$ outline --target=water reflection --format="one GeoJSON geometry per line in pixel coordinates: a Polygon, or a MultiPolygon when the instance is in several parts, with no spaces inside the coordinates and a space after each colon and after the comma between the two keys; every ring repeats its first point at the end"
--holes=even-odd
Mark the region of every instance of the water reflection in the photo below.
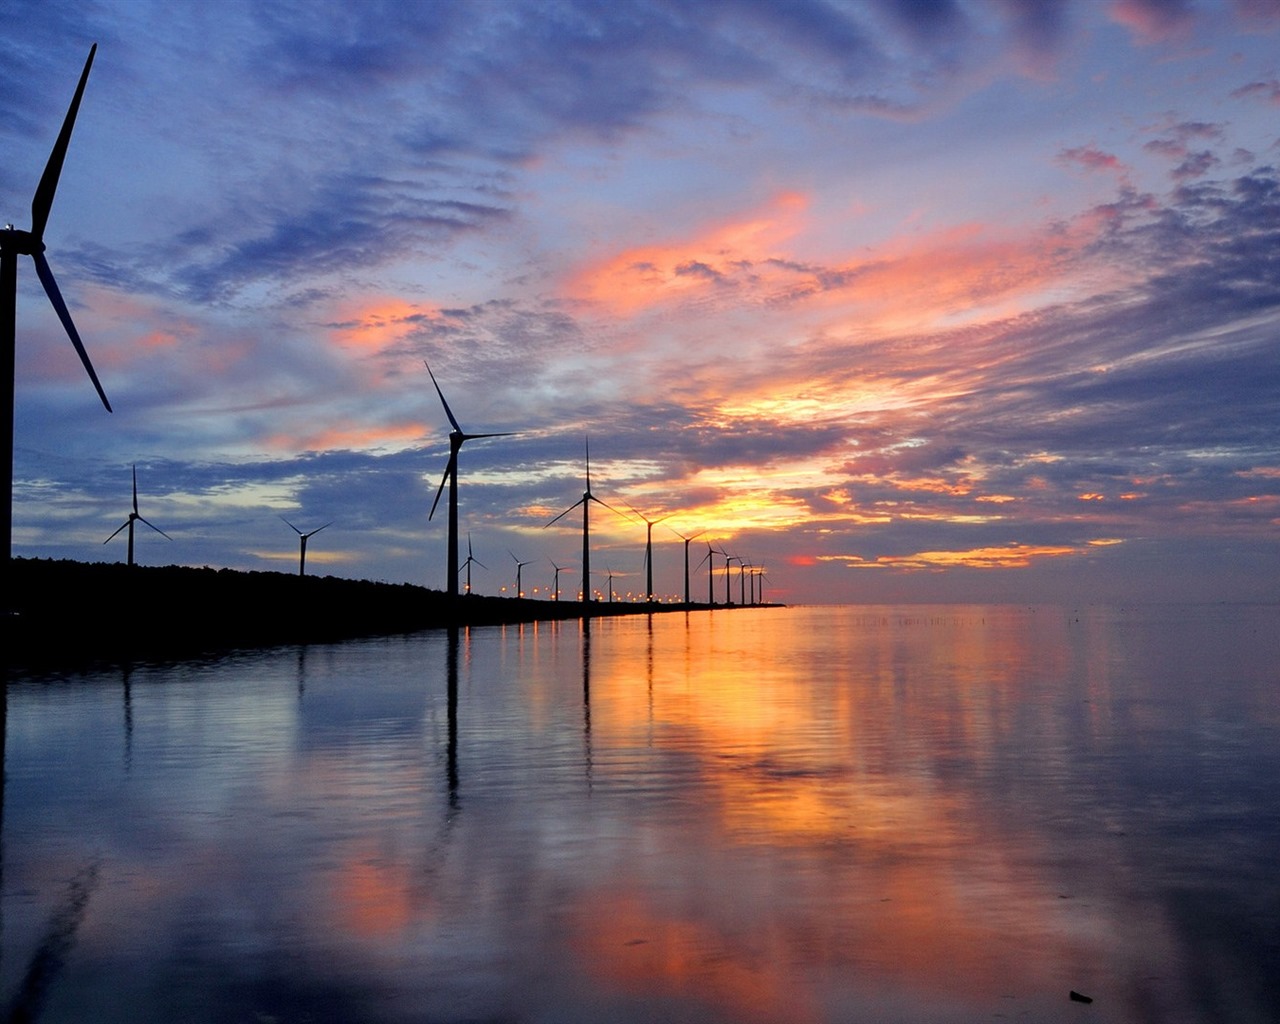
{"type": "Polygon", "coordinates": [[[119,757],[120,676],[16,682],[8,696],[0,992],[22,992],[32,951],[43,947],[86,863],[96,866],[61,966],[36,1005],[43,1020],[112,1019],[101,1007],[128,1007],[128,1019],[771,1021],[925,1020],[1258,1021],[1277,1019],[1280,889],[1272,868],[1280,827],[1271,785],[1280,765],[1276,609],[1129,612],[951,608],[751,610],[495,627],[231,658],[212,665],[138,666],[125,680],[125,758],[119,757]]]}

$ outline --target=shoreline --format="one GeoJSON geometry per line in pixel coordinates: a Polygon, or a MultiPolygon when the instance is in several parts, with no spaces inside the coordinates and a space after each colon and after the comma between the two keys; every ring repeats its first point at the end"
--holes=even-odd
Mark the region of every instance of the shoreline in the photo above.
{"type": "MultiPolygon", "coordinates": [[[[452,598],[443,592],[415,585],[281,573],[173,566],[156,567],[63,560],[14,558],[10,565],[15,606],[4,617],[4,661],[9,668],[28,669],[79,667],[142,660],[196,657],[243,649],[330,642],[435,629],[582,619],[583,603],[469,595],[452,598]]],[[[590,618],[734,608],[741,605],[592,602],[590,618]]],[[[782,607],[773,603],[748,607],[782,607]]]]}

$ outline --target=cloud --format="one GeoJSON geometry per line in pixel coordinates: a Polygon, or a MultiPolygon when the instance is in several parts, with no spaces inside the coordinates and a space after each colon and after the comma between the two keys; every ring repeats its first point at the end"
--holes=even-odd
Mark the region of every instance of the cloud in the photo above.
{"type": "Polygon", "coordinates": [[[1115,21],[1129,29],[1140,42],[1149,44],[1184,37],[1190,31],[1194,18],[1190,0],[1112,0],[1110,14],[1115,21]]]}
{"type": "Polygon", "coordinates": [[[1075,165],[1091,171],[1102,170],[1124,175],[1129,170],[1114,154],[1106,152],[1092,146],[1076,147],[1063,150],[1058,154],[1058,161],[1066,166],[1075,165]]]}

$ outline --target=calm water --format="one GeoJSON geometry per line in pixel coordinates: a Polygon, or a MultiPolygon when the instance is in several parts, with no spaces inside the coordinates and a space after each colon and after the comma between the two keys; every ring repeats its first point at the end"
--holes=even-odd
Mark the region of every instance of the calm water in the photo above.
{"type": "Polygon", "coordinates": [[[1280,608],[1111,609],[947,607],[746,610],[634,619],[486,629],[234,656],[221,660],[10,684],[0,862],[0,1000],[16,1015],[48,1021],[693,1022],[1274,1021],[1280,1018],[1280,608]]]}

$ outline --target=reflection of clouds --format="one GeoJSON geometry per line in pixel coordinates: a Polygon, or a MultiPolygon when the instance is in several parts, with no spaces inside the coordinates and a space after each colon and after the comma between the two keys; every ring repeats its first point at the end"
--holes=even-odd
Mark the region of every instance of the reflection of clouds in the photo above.
{"type": "MultiPolygon", "coordinates": [[[[486,1017],[563,1017],[565,1008],[609,1007],[609,1020],[650,1020],[655,1006],[713,1021],[870,1019],[897,1005],[913,1020],[1027,1011],[1047,1020],[1071,986],[1099,995],[1104,1020],[1178,1017],[1192,984],[1215,1000],[1239,979],[1246,1010],[1269,990],[1234,959],[1210,906],[1248,898],[1202,888],[1227,858],[1250,879],[1270,878],[1266,824],[1248,820],[1266,802],[1269,650],[1245,639],[1271,614],[1217,610],[1215,618],[931,606],[666,616],[592,622],[589,646],[577,623],[472,630],[458,655],[456,720],[449,713],[447,638],[430,636],[263,655],[172,676],[149,669],[132,676],[133,756],[126,783],[118,751],[75,746],[71,764],[58,767],[67,739],[104,720],[119,739],[119,687],[19,688],[11,692],[6,819],[6,912],[25,893],[55,893],[94,846],[102,869],[68,975],[91,996],[107,977],[149,1007],[178,976],[209,1005],[265,1006],[263,987],[333,989],[359,1019],[486,1017]],[[1216,964],[1217,982],[1204,971],[1179,972],[1189,957],[1216,964]]],[[[35,940],[47,913],[6,913],[6,942],[35,940]]],[[[1254,919],[1253,941],[1268,942],[1266,920],[1254,919]]]]}

